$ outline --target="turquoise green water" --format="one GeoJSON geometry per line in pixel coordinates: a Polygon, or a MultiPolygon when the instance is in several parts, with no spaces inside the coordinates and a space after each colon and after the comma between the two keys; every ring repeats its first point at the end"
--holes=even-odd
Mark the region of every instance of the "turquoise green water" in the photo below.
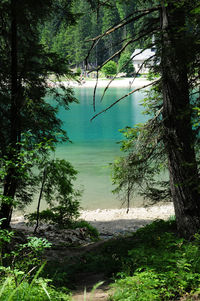
{"type": "MultiPolygon", "coordinates": [[[[128,97],[108,111],[99,116],[91,122],[90,120],[94,114],[92,103],[93,101],[93,88],[80,88],[75,90],[76,95],[79,100],[80,104],[72,104],[69,111],[60,110],[59,115],[63,122],[63,127],[67,132],[69,137],[73,143],[68,143],[57,146],[56,156],[70,161],[79,172],[76,184],[77,187],[83,189],[83,195],[81,201],[81,205],[83,209],[112,208],[119,208],[122,202],[111,192],[113,188],[111,181],[109,163],[112,163],[116,157],[120,156],[120,148],[118,142],[122,139],[122,135],[118,130],[127,126],[133,126],[138,123],[147,120],[146,116],[142,114],[143,107],[139,104],[144,95],[140,92],[128,97]]],[[[104,88],[98,88],[96,98],[96,112],[100,111],[113,102],[128,92],[129,88],[110,88],[107,93],[102,103],[99,102],[104,88]]],[[[135,203],[139,200],[136,196],[135,203]]]]}

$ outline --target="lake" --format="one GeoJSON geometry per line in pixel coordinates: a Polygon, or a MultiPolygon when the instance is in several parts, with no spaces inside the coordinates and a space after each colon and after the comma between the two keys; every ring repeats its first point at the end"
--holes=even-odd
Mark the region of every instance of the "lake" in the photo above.
{"type": "MultiPolygon", "coordinates": [[[[99,116],[91,122],[90,120],[94,115],[93,104],[93,88],[82,88],[75,88],[75,94],[79,101],[79,104],[72,104],[69,111],[60,110],[59,116],[63,122],[63,127],[67,132],[70,139],[73,143],[67,143],[57,146],[56,153],[56,157],[65,159],[71,162],[79,172],[76,183],[76,187],[83,189],[83,194],[81,200],[81,207],[84,209],[95,209],[120,208],[121,202],[116,195],[112,194],[112,185],[109,164],[113,162],[117,157],[121,155],[120,148],[118,142],[122,139],[122,135],[118,130],[128,126],[133,126],[138,123],[143,122],[147,120],[147,116],[142,114],[143,108],[140,103],[144,96],[143,92],[138,92],[126,98],[106,112],[99,116]]],[[[96,99],[96,112],[100,111],[131,90],[128,88],[119,88],[109,88],[102,102],[100,102],[101,96],[103,92],[103,88],[97,88],[96,99]]],[[[133,205],[141,201],[142,198],[136,197],[133,205]]]]}

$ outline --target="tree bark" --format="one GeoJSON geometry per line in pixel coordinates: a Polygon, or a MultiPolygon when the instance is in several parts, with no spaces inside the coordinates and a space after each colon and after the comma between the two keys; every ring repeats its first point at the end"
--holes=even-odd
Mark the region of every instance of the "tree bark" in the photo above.
{"type": "Polygon", "coordinates": [[[2,228],[8,228],[10,224],[12,213],[13,206],[13,202],[16,190],[17,184],[17,171],[15,165],[18,153],[20,149],[20,145],[18,143],[21,137],[20,126],[20,101],[18,77],[18,60],[17,37],[17,13],[16,0],[12,0],[11,3],[11,98],[10,121],[10,136],[9,138],[10,142],[7,155],[9,161],[12,162],[11,166],[8,170],[4,180],[4,186],[3,197],[0,212],[0,219],[4,218],[2,224],[2,228]]]}
{"type": "Polygon", "coordinates": [[[163,4],[161,16],[161,23],[163,32],[162,41],[161,66],[162,70],[163,106],[163,118],[165,134],[165,146],[167,150],[171,191],[174,204],[176,218],[179,234],[187,238],[191,237],[195,233],[200,229],[200,207],[199,178],[194,148],[194,138],[192,130],[188,80],[187,75],[187,40],[185,37],[185,15],[183,10],[171,5],[166,8],[163,4]]]}

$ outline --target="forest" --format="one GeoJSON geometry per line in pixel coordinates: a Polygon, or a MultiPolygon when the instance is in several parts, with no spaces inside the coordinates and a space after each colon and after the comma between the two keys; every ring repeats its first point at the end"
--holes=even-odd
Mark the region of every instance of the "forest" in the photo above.
{"type": "Polygon", "coordinates": [[[200,91],[199,87],[200,49],[200,6],[198,0],[151,0],[145,1],[135,0],[42,0],[3,0],[0,4],[0,183],[0,300],[114,300],[200,300],[200,194],[199,167],[200,91]],[[80,220],[81,208],[81,191],[74,186],[78,172],[69,161],[55,157],[57,144],[70,142],[70,134],[63,129],[59,113],[60,108],[70,111],[70,106],[78,101],[73,87],[62,83],[73,81],[80,84],[80,75],[84,74],[98,79],[104,76],[110,80],[104,90],[103,97],[116,76],[131,77],[133,81],[142,74],[134,70],[131,57],[135,49],[140,49],[141,53],[152,48],[156,50],[153,56],[142,64],[149,69],[146,86],[130,89],[127,94],[115,100],[101,111],[96,112],[95,86],[92,100],[94,111],[93,119],[102,118],[103,114],[140,89],[147,89],[143,104],[148,121],[122,130],[125,139],[121,143],[122,156],[112,163],[112,180],[115,185],[115,192],[121,194],[129,212],[135,190],[151,203],[172,202],[175,214],[167,220],[156,220],[134,232],[105,240],[101,238],[98,230],[85,220],[80,220]],[[36,211],[25,215],[30,227],[28,232],[12,228],[13,213],[17,210],[25,210],[32,203],[36,192],[38,196],[36,211]],[[41,211],[41,200],[46,200],[47,207],[41,211]],[[53,228],[54,236],[47,235],[53,228]],[[169,176],[162,178],[164,171],[169,176]],[[47,101],[49,96],[54,102],[47,101]]]}
{"type": "MultiPolygon", "coordinates": [[[[47,22],[41,29],[41,41],[46,46],[48,50],[58,53],[64,58],[68,59],[70,66],[75,67],[85,68],[85,63],[91,44],[90,39],[100,35],[115,24],[119,23],[121,19],[124,19],[130,11],[134,10],[135,6],[133,1],[121,2],[123,1],[111,1],[106,4],[108,5],[101,5],[98,9],[92,6],[92,9],[90,1],[73,1],[71,10],[76,20],[66,28],[65,24],[62,20],[62,12],[47,22]]],[[[100,65],[110,57],[114,53],[127,37],[132,36],[134,32],[134,28],[133,24],[127,24],[126,28],[122,28],[115,32],[110,37],[100,41],[95,47],[88,59],[88,64],[87,68],[92,69],[100,65]]],[[[135,45],[130,45],[127,50],[131,55],[137,44],[135,45]]],[[[119,58],[119,57],[115,58],[116,62],[119,58]]]]}

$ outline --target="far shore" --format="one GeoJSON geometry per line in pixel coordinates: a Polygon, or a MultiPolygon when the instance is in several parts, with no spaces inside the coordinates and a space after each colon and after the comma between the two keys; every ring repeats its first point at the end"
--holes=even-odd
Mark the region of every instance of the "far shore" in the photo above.
{"type": "MultiPolygon", "coordinates": [[[[97,80],[99,81],[97,82],[96,79],[90,79],[82,80],[81,82],[73,81],[72,81],[50,82],[49,84],[53,86],[55,85],[56,86],[60,84],[64,85],[65,87],[69,87],[90,88],[94,88],[96,85],[97,84],[97,88],[106,88],[110,81],[109,79],[101,79],[103,78],[97,80]]],[[[133,78],[117,78],[110,83],[109,87],[122,87],[135,88],[142,87],[151,83],[152,82],[145,78],[140,77],[142,78],[136,78],[134,81],[133,78]]]]}

